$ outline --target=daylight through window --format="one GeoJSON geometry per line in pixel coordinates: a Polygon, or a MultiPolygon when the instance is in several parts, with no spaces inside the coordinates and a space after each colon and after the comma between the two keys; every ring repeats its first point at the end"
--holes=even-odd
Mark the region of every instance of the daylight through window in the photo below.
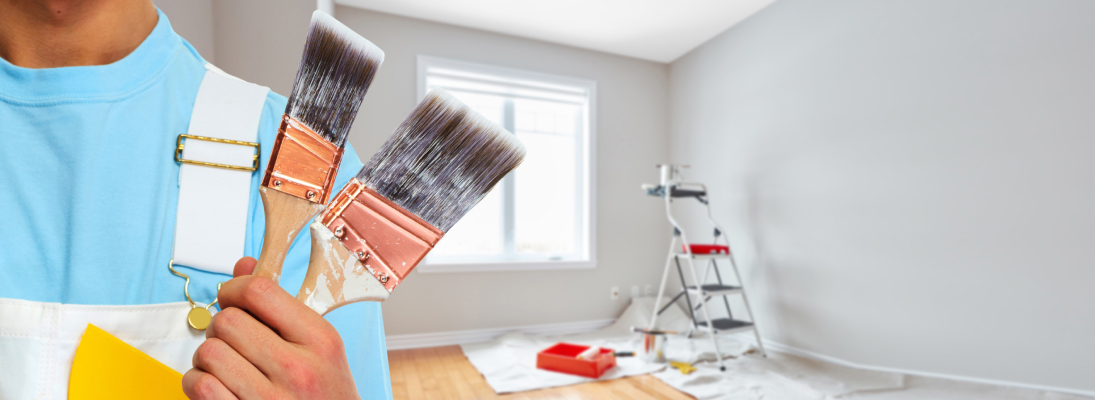
{"type": "Polygon", "coordinates": [[[486,117],[517,135],[528,151],[525,161],[449,231],[430,254],[426,263],[439,267],[482,264],[506,264],[517,267],[529,264],[557,263],[577,267],[591,267],[590,177],[591,109],[594,87],[592,82],[491,67],[429,57],[419,57],[420,97],[433,88],[442,88],[486,117]]]}

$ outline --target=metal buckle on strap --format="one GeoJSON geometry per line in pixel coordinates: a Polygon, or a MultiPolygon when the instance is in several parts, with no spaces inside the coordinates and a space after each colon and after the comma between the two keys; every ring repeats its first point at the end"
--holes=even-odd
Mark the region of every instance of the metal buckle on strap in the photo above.
{"type": "Polygon", "coordinates": [[[260,147],[259,143],[232,140],[184,134],[180,134],[177,139],[176,148],[174,158],[178,162],[226,169],[248,171],[253,171],[257,170],[259,163],[260,147]],[[250,167],[193,160],[182,159],[181,154],[184,148],[183,138],[235,145],[255,147],[255,153],[253,159],[253,163],[250,167]]]}
{"type": "MultiPolygon", "coordinates": [[[[187,320],[188,324],[193,328],[200,331],[206,330],[210,324],[212,319],[212,315],[210,308],[219,302],[219,298],[215,298],[211,303],[203,307],[196,304],[192,299],[189,293],[189,286],[190,280],[189,276],[178,271],[173,268],[174,260],[171,259],[168,266],[172,273],[185,279],[184,290],[185,296],[192,309],[188,312],[187,320]]],[[[218,295],[223,283],[223,282],[217,284],[218,295]]]]}

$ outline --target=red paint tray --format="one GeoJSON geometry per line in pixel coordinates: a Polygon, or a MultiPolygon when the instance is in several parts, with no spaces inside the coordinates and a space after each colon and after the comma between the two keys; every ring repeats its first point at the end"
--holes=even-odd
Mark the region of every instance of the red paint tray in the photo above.
{"type": "Polygon", "coordinates": [[[609,369],[616,365],[615,353],[612,349],[601,348],[600,353],[593,360],[577,359],[576,356],[591,346],[563,343],[559,343],[541,351],[537,355],[537,368],[547,370],[592,378],[596,379],[609,369]]]}

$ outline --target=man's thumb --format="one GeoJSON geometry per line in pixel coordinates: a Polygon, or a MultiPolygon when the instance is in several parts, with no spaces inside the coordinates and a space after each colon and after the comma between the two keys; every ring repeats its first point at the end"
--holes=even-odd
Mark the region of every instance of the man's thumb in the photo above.
{"type": "Polygon", "coordinates": [[[251,275],[257,264],[257,260],[253,258],[249,257],[243,257],[235,264],[233,272],[233,277],[238,277],[247,275],[251,275]]]}

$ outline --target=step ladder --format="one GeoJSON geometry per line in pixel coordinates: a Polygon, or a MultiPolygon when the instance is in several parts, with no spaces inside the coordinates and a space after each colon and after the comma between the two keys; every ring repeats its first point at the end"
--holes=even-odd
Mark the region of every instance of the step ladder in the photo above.
{"type": "Polygon", "coordinates": [[[658,165],[662,170],[661,185],[642,185],[648,195],[663,198],[668,219],[673,226],[673,235],[649,329],[656,330],[657,317],[683,297],[687,304],[692,325],[687,335],[691,337],[696,331],[701,329],[707,332],[714,346],[720,370],[726,371],[715,335],[753,331],[761,355],[767,356],[737,267],[724,230],[712,218],[705,184],[682,182],[680,178],[680,170],[688,165],[658,165]],[[695,199],[706,208],[706,219],[713,230],[713,243],[717,253],[698,254],[674,214],[672,205],[673,199],[695,199]],[[678,274],[682,290],[662,307],[670,271],[674,266],[678,274]],[[730,307],[729,297],[740,295],[749,320],[735,320],[730,307]],[[728,318],[712,319],[708,307],[709,301],[721,298],[728,318]],[[720,262],[730,265],[737,283],[729,283],[723,280],[720,270],[720,262]],[[696,271],[700,263],[704,269],[702,276],[696,271]],[[690,272],[691,284],[685,275],[685,268],[690,272]],[[696,311],[701,312],[702,318],[697,320],[696,311]],[[713,272],[714,282],[710,279],[713,272]]]}

